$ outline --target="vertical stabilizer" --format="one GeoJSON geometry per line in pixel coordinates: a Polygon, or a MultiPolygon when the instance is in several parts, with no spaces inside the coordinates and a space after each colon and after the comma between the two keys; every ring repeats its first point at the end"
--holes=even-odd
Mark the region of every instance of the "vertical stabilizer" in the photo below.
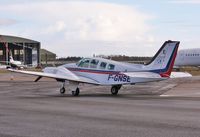
{"type": "Polygon", "coordinates": [[[9,56],[9,58],[10,62],[14,62],[14,60],[12,56],[9,56]]]}
{"type": "Polygon", "coordinates": [[[146,66],[146,68],[152,72],[158,73],[163,77],[169,77],[173,68],[174,63],[177,53],[180,42],[178,41],[172,41],[168,40],[170,41],[166,41],[159,50],[149,63],[146,66]]]}

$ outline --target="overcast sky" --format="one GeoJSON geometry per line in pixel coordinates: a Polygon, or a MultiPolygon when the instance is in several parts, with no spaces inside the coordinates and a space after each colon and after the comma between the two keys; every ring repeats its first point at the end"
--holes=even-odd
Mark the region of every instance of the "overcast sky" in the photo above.
{"type": "Polygon", "coordinates": [[[26,0],[14,0],[10,1],[6,0],[0,0],[0,35],[13,35],[32,39],[41,42],[43,48],[45,48],[57,54],[58,57],[75,56],[91,56],[94,54],[104,54],[108,55],[113,54],[117,54],[133,56],[151,56],[155,53],[165,40],[177,40],[181,41],[180,48],[200,48],[200,0],[36,0],[32,1],[26,0]]]}

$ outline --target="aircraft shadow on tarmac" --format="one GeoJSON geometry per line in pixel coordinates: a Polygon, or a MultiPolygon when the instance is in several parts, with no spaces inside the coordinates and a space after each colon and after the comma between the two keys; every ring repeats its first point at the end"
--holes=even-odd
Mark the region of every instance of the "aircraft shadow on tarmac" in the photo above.
{"type": "Polygon", "coordinates": [[[75,97],[69,94],[63,94],[65,95],[57,94],[38,94],[26,95],[22,95],[18,96],[18,98],[31,99],[44,99],[55,98],[60,99],[58,98],[63,99],[65,98],[70,99],[80,99],[84,98],[82,99],[89,98],[104,98],[119,99],[123,99],[140,100],[153,99],[170,98],[168,97],[161,97],[160,95],[156,94],[125,94],[111,95],[108,93],[109,94],[103,93],[85,93],[81,94],[79,96],[75,97]]]}
{"type": "Polygon", "coordinates": [[[147,95],[141,94],[143,95],[127,94],[120,94],[115,96],[107,94],[82,94],[79,96],[75,97],[68,94],[63,95],[57,94],[45,95],[39,94],[41,95],[27,96],[19,96],[16,98],[23,99],[48,99],[54,99],[52,98],[59,99],[72,99],[79,100],[84,99],[82,100],[89,99],[93,99],[91,98],[100,99],[105,99],[127,100],[155,100],[153,101],[159,100],[157,101],[164,100],[186,100],[199,101],[200,97],[193,97],[175,96],[169,96],[151,95],[147,95]]]}

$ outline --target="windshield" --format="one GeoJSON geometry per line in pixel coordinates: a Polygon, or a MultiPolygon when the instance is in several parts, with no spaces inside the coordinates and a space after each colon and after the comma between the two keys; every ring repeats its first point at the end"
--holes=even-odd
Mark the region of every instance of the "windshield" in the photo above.
{"type": "Polygon", "coordinates": [[[80,60],[77,64],[79,67],[83,67],[88,68],[89,66],[90,59],[85,58],[85,59],[80,60]]]}

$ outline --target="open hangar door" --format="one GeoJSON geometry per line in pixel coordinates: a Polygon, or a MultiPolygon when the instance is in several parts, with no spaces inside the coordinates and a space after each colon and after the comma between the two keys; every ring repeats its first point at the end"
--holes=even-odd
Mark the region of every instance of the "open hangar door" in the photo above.
{"type": "Polygon", "coordinates": [[[17,37],[11,36],[0,35],[0,61],[9,61],[10,56],[12,56],[14,60],[20,61],[25,65],[29,65],[36,66],[40,65],[40,42],[39,42],[32,40],[24,38],[17,37]]]}

